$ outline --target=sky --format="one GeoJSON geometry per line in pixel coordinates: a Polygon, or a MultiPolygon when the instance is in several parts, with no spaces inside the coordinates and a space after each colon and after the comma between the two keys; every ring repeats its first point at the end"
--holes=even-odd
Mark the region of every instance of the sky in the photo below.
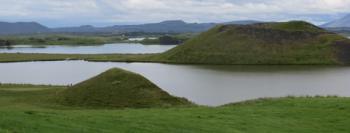
{"type": "Polygon", "coordinates": [[[187,22],[224,22],[238,20],[282,21],[295,20],[303,20],[311,22],[315,24],[321,24],[343,17],[350,12],[350,0],[0,0],[0,21],[16,22],[19,21],[35,21],[50,27],[75,26],[82,25],[88,25],[101,26],[121,24],[136,24],[158,22],[166,20],[183,20],[187,22]]]}

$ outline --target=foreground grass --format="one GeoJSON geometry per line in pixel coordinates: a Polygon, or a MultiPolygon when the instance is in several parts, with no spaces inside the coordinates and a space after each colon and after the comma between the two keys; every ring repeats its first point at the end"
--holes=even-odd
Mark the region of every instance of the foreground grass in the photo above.
{"type": "Polygon", "coordinates": [[[296,132],[300,133],[321,132],[342,132],[346,133],[350,131],[349,125],[350,121],[350,98],[325,97],[305,98],[286,98],[258,100],[218,107],[204,107],[170,108],[134,109],[109,110],[89,109],[63,107],[58,105],[50,104],[45,99],[66,87],[62,87],[46,86],[47,87],[39,86],[15,85],[0,85],[0,132],[17,132],[38,133],[55,132],[59,133],[64,132],[163,132],[227,132],[232,133],[249,132],[253,133],[260,132],[296,132]],[[15,88],[28,89],[25,91],[19,91],[15,88]]]}

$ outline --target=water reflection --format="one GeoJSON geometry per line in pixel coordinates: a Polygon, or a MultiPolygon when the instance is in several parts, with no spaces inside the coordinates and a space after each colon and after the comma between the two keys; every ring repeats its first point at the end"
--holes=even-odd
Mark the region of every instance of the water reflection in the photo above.
{"type": "Polygon", "coordinates": [[[123,54],[154,53],[160,53],[168,50],[176,46],[174,45],[145,45],[134,43],[117,43],[113,44],[97,45],[85,46],[63,45],[17,45],[9,47],[1,48],[0,49],[0,53],[41,53],[62,54],[113,54],[111,53],[123,54]]]}

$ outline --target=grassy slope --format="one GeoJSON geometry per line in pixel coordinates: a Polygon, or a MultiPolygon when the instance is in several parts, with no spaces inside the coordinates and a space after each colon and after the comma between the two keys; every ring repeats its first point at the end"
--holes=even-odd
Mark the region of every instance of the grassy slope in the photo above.
{"type": "Polygon", "coordinates": [[[94,107],[100,107],[104,108],[108,107],[117,108],[129,107],[134,108],[174,106],[183,105],[191,105],[191,103],[184,99],[174,97],[170,95],[142,76],[131,72],[116,68],[107,71],[97,76],[73,86],[65,90],[58,94],[58,100],[63,104],[69,106],[94,107]]]}
{"type": "Polygon", "coordinates": [[[217,132],[238,133],[243,132],[247,133],[266,132],[288,132],[309,133],[313,132],[318,133],[324,132],[325,133],[333,132],[346,133],[350,131],[349,123],[350,98],[338,98],[334,97],[322,98],[287,98],[263,100],[252,101],[243,103],[212,108],[208,107],[168,108],[138,109],[108,110],[71,108],[45,104],[45,98],[54,94],[64,88],[60,87],[47,87],[47,90],[37,89],[31,85],[26,91],[19,91],[15,88],[26,88],[26,86],[12,86],[0,86],[0,132],[14,132],[43,133],[50,132],[54,133],[69,132],[150,132],[189,132],[217,132]],[[11,92],[11,88],[16,90],[11,92]]]}
{"type": "Polygon", "coordinates": [[[239,26],[231,25],[226,25],[218,26],[204,33],[180,46],[173,49],[163,54],[160,59],[175,63],[194,63],[217,64],[334,64],[341,63],[337,58],[337,50],[332,46],[335,41],[347,39],[339,35],[329,33],[324,30],[310,24],[296,21],[297,22],[275,23],[269,23],[250,25],[239,26]]]}

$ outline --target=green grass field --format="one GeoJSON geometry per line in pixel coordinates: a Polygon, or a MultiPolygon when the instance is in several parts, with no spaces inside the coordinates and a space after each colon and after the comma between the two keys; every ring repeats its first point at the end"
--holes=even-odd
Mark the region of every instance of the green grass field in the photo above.
{"type": "Polygon", "coordinates": [[[153,133],[174,132],[194,133],[192,132],[225,133],[261,133],[282,132],[286,133],[290,132],[307,133],[327,133],[331,132],[344,133],[350,132],[349,124],[350,120],[350,98],[328,97],[313,97],[293,98],[263,99],[217,107],[203,107],[199,106],[187,107],[158,108],[138,109],[89,109],[68,107],[49,103],[46,99],[66,87],[44,86],[20,85],[0,85],[0,132],[9,133],[51,133],[99,132],[145,132],[153,133]]]}

